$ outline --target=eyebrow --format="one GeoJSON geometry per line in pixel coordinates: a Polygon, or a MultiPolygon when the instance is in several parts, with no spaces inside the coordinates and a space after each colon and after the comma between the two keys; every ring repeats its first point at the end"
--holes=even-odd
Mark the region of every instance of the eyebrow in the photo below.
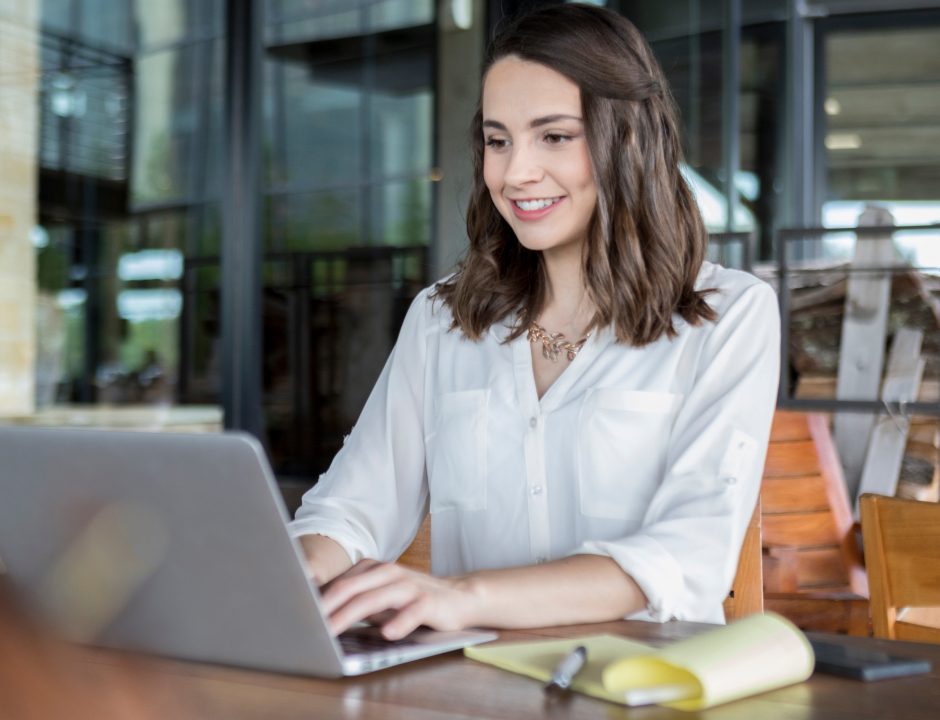
{"type": "MultiPolygon", "coordinates": [[[[574,116],[563,114],[554,114],[532,120],[529,124],[530,129],[553,123],[562,120],[573,120],[579,122],[583,122],[581,118],[574,116]]],[[[495,120],[486,120],[482,123],[484,128],[492,128],[505,131],[507,129],[505,125],[495,120]]]]}

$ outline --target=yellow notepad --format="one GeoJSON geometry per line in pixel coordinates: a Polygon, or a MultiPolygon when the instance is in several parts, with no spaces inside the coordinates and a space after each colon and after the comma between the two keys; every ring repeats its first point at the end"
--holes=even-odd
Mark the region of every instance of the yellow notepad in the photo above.
{"type": "Polygon", "coordinates": [[[625,692],[656,688],[685,687],[694,689],[694,696],[664,704],[684,710],[700,710],[802,681],[811,675],[815,663],[811,646],[801,632],[787,620],[772,614],[751,616],[657,650],[643,644],[612,636],[597,636],[579,639],[491,646],[487,645],[465,648],[468,657],[547,682],[561,659],[581,644],[587,649],[587,664],[571,685],[572,689],[613,702],[625,703],[625,692]]]}
{"type": "Polygon", "coordinates": [[[589,695],[614,702],[624,703],[623,692],[612,693],[604,690],[602,678],[605,668],[615,661],[635,655],[652,653],[654,649],[644,644],[609,635],[600,635],[576,639],[497,645],[488,644],[466,647],[464,651],[467,657],[536,679],[547,684],[559,663],[577,647],[584,646],[588,652],[585,665],[572,682],[572,689],[589,695]]]}

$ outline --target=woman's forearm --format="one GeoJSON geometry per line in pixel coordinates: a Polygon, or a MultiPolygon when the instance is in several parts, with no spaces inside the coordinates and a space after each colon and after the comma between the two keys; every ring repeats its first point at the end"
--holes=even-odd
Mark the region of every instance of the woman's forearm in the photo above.
{"type": "Polygon", "coordinates": [[[646,607],[647,599],[635,581],[610,558],[596,555],[576,555],[539,565],[477,572],[451,578],[458,588],[465,590],[474,599],[468,609],[467,626],[502,628],[539,627],[607,621],[623,618],[646,607]]]}
{"type": "Polygon", "coordinates": [[[298,538],[306,558],[308,575],[319,585],[323,585],[348,570],[353,565],[345,550],[336,541],[321,535],[303,535],[298,538]]]}

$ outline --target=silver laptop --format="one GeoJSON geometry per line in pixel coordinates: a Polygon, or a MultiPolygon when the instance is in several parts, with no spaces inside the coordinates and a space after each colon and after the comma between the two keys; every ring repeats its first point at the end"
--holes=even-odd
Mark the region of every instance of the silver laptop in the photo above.
{"type": "Polygon", "coordinates": [[[418,630],[399,642],[385,641],[375,628],[359,627],[333,638],[320,608],[318,592],[305,575],[300,546],[286,531],[288,516],[261,445],[247,434],[181,435],[16,427],[0,429],[0,557],[14,583],[75,639],[104,646],[152,652],[185,659],[323,677],[354,675],[496,639],[493,633],[418,630]]]}

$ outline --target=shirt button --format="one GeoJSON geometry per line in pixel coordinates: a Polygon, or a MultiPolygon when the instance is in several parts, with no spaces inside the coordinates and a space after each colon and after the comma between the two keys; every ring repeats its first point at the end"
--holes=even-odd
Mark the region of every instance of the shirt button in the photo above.
{"type": "Polygon", "coordinates": [[[546,562],[546,557],[539,555],[536,561],[539,564],[546,562]]]}
{"type": "Polygon", "coordinates": [[[730,485],[734,485],[738,482],[736,477],[730,477],[726,479],[726,481],[727,485],[732,486],[730,485]]]}
{"type": "Polygon", "coordinates": [[[534,429],[537,425],[538,421],[536,417],[532,417],[529,421],[529,426],[534,429]]]}
{"type": "Polygon", "coordinates": [[[541,485],[537,485],[532,487],[531,492],[534,495],[539,495],[542,491],[541,485]]]}

